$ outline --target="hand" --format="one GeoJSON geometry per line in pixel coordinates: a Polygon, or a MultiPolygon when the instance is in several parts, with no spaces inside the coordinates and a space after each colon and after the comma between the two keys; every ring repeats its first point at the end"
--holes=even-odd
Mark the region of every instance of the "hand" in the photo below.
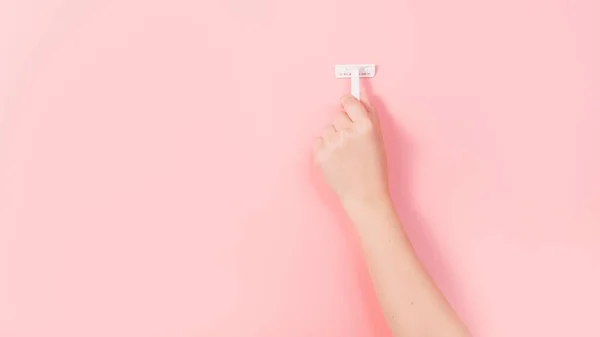
{"type": "Polygon", "coordinates": [[[362,102],[350,95],[344,96],[340,99],[341,110],[335,118],[333,124],[327,126],[316,142],[314,151],[315,161],[321,169],[328,184],[337,195],[345,206],[389,198],[386,157],[378,118],[375,110],[369,102],[366,93],[361,92],[362,102]]]}

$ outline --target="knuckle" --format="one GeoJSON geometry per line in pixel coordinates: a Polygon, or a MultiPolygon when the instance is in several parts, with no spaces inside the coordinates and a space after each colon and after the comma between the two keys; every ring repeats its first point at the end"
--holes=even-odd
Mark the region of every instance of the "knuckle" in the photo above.
{"type": "Polygon", "coordinates": [[[373,131],[374,127],[374,123],[369,118],[365,118],[365,119],[360,121],[359,126],[359,130],[362,132],[369,132],[373,131]]]}

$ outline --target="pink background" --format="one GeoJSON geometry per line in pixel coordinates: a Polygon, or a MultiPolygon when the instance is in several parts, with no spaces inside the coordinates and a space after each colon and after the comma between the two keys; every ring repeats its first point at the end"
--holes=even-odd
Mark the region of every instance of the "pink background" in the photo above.
{"type": "Polygon", "coordinates": [[[347,337],[387,336],[352,232],[310,166],[310,147],[340,95],[348,90],[348,81],[333,78],[333,64],[354,62],[377,63],[378,75],[369,83],[383,112],[395,201],[417,250],[430,272],[476,336],[600,336],[600,61],[600,2],[592,0],[401,0],[347,1],[327,0],[283,1],[1,0],[0,15],[0,337],[167,336],[347,337]]]}

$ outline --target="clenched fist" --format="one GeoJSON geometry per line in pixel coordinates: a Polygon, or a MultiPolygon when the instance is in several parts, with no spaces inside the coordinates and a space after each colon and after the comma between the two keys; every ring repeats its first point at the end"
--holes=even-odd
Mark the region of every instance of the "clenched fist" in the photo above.
{"type": "Polygon", "coordinates": [[[321,169],[328,184],[337,195],[345,206],[370,202],[389,197],[386,159],[378,116],[374,108],[369,102],[366,92],[361,92],[362,102],[349,95],[342,97],[340,101],[341,107],[339,112],[331,124],[327,126],[320,137],[316,140],[314,152],[315,161],[321,169]]]}

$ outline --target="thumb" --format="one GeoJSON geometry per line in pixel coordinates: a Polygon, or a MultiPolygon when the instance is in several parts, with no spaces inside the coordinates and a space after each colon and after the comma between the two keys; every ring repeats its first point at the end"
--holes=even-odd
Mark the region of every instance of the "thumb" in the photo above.
{"type": "Polygon", "coordinates": [[[354,122],[366,119],[368,118],[368,113],[367,109],[363,103],[354,97],[350,95],[344,95],[340,100],[341,104],[349,118],[354,122]]]}
{"type": "Polygon", "coordinates": [[[369,117],[375,124],[376,125],[380,125],[380,121],[377,109],[376,109],[368,92],[367,88],[363,87],[361,87],[360,98],[368,113],[369,117]]]}

